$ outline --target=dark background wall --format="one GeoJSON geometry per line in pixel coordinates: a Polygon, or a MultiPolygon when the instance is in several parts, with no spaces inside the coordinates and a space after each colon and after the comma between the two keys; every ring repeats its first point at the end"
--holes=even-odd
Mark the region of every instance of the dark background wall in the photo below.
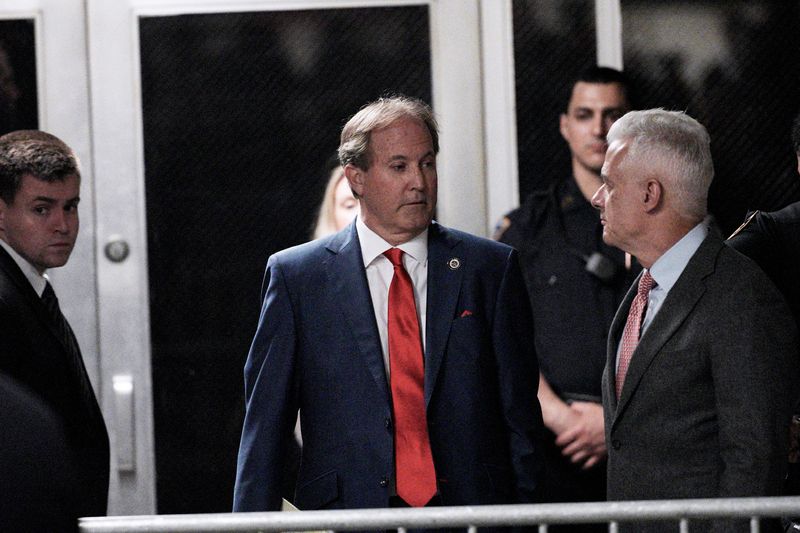
{"type": "MultiPolygon", "coordinates": [[[[711,136],[716,176],[710,192],[709,206],[725,236],[737,227],[749,209],[773,210],[800,199],[800,182],[796,174],[796,163],[789,138],[791,121],[800,109],[800,2],[771,0],[735,1],[710,0],[698,1],[623,0],[622,5],[624,68],[637,85],[639,108],[661,107],[686,111],[706,126],[711,136]]],[[[558,116],[568,100],[569,82],[576,73],[595,62],[594,2],[586,0],[545,1],[539,0],[513,0],[520,183],[521,197],[569,174],[569,152],[558,131],[558,116]]]]}
{"type": "Polygon", "coordinates": [[[15,20],[0,20],[0,134],[19,129],[36,129],[38,124],[36,64],[35,51],[35,32],[33,20],[15,20]]]}

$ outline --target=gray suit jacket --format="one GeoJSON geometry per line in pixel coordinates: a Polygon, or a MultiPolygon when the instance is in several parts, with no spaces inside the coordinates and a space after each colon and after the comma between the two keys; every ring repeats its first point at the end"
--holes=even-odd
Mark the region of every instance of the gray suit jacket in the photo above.
{"type": "MultiPolygon", "coordinates": [[[[717,237],[709,234],[689,262],[634,352],[620,399],[615,399],[614,380],[617,347],[637,285],[632,286],[612,323],[608,345],[608,358],[603,380],[603,396],[608,452],[608,500],[631,500],[779,495],[785,472],[792,400],[797,366],[797,332],[782,296],[754,263],[728,247],[717,237]]],[[[674,523],[655,526],[634,525],[634,531],[676,530],[674,523]]]]}

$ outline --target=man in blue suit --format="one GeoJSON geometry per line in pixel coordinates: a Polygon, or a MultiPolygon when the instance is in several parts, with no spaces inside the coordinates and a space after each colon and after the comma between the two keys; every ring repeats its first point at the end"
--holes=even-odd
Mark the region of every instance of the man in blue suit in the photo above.
{"type": "Polygon", "coordinates": [[[438,128],[429,106],[417,100],[396,96],[371,103],[353,116],[342,131],[339,157],[361,210],[357,220],[338,234],[280,252],[268,259],[259,325],[245,366],[246,414],[239,452],[234,501],[234,511],[279,510],[282,465],[298,410],[301,414],[303,450],[294,503],[303,510],[440,505],[500,504],[533,501],[539,460],[535,442],[542,423],[537,397],[538,368],[533,346],[531,313],[515,250],[507,246],[446,228],[432,221],[437,199],[438,128]]]}

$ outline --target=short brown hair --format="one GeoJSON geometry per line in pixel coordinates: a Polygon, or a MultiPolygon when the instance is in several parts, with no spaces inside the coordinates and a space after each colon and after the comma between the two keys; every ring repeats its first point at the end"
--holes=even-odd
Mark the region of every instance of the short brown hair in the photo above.
{"type": "Polygon", "coordinates": [[[0,136],[0,197],[7,204],[13,203],[23,177],[29,175],[46,182],[61,181],[72,175],[80,178],[79,162],[75,154],[65,143],[55,136],[39,130],[19,130],[0,136]]]}
{"type": "Polygon", "coordinates": [[[430,106],[421,100],[401,95],[383,97],[366,105],[348,120],[342,131],[338,150],[339,162],[343,166],[350,164],[367,171],[370,165],[369,155],[370,132],[387,127],[401,118],[409,117],[419,120],[424,123],[431,136],[434,154],[438,154],[439,149],[438,132],[438,126],[430,106]]]}

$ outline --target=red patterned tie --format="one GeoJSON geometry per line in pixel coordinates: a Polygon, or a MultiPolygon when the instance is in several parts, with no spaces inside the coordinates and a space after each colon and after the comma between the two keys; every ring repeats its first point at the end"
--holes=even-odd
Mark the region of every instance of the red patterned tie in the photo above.
{"type": "Polygon", "coordinates": [[[390,367],[390,378],[395,424],[395,461],[398,496],[412,507],[421,507],[427,504],[436,493],[436,479],[427,427],[424,393],[424,373],[422,344],[419,323],[417,316],[412,282],[402,263],[403,250],[392,248],[384,253],[394,266],[394,275],[389,289],[388,308],[388,336],[390,367]]]}
{"type": "Polygon", "coordinates": [[[622,335],[618,367],[616,377],[616,391],[617,399],[619,399],[632,355],[637,346],[639,341],[642,322],[648,299],[649,292],[656,284],[649,271],[645,270],[639,281],[637,294],[634,298],[630,308],[626,324],[622,335]]]}

